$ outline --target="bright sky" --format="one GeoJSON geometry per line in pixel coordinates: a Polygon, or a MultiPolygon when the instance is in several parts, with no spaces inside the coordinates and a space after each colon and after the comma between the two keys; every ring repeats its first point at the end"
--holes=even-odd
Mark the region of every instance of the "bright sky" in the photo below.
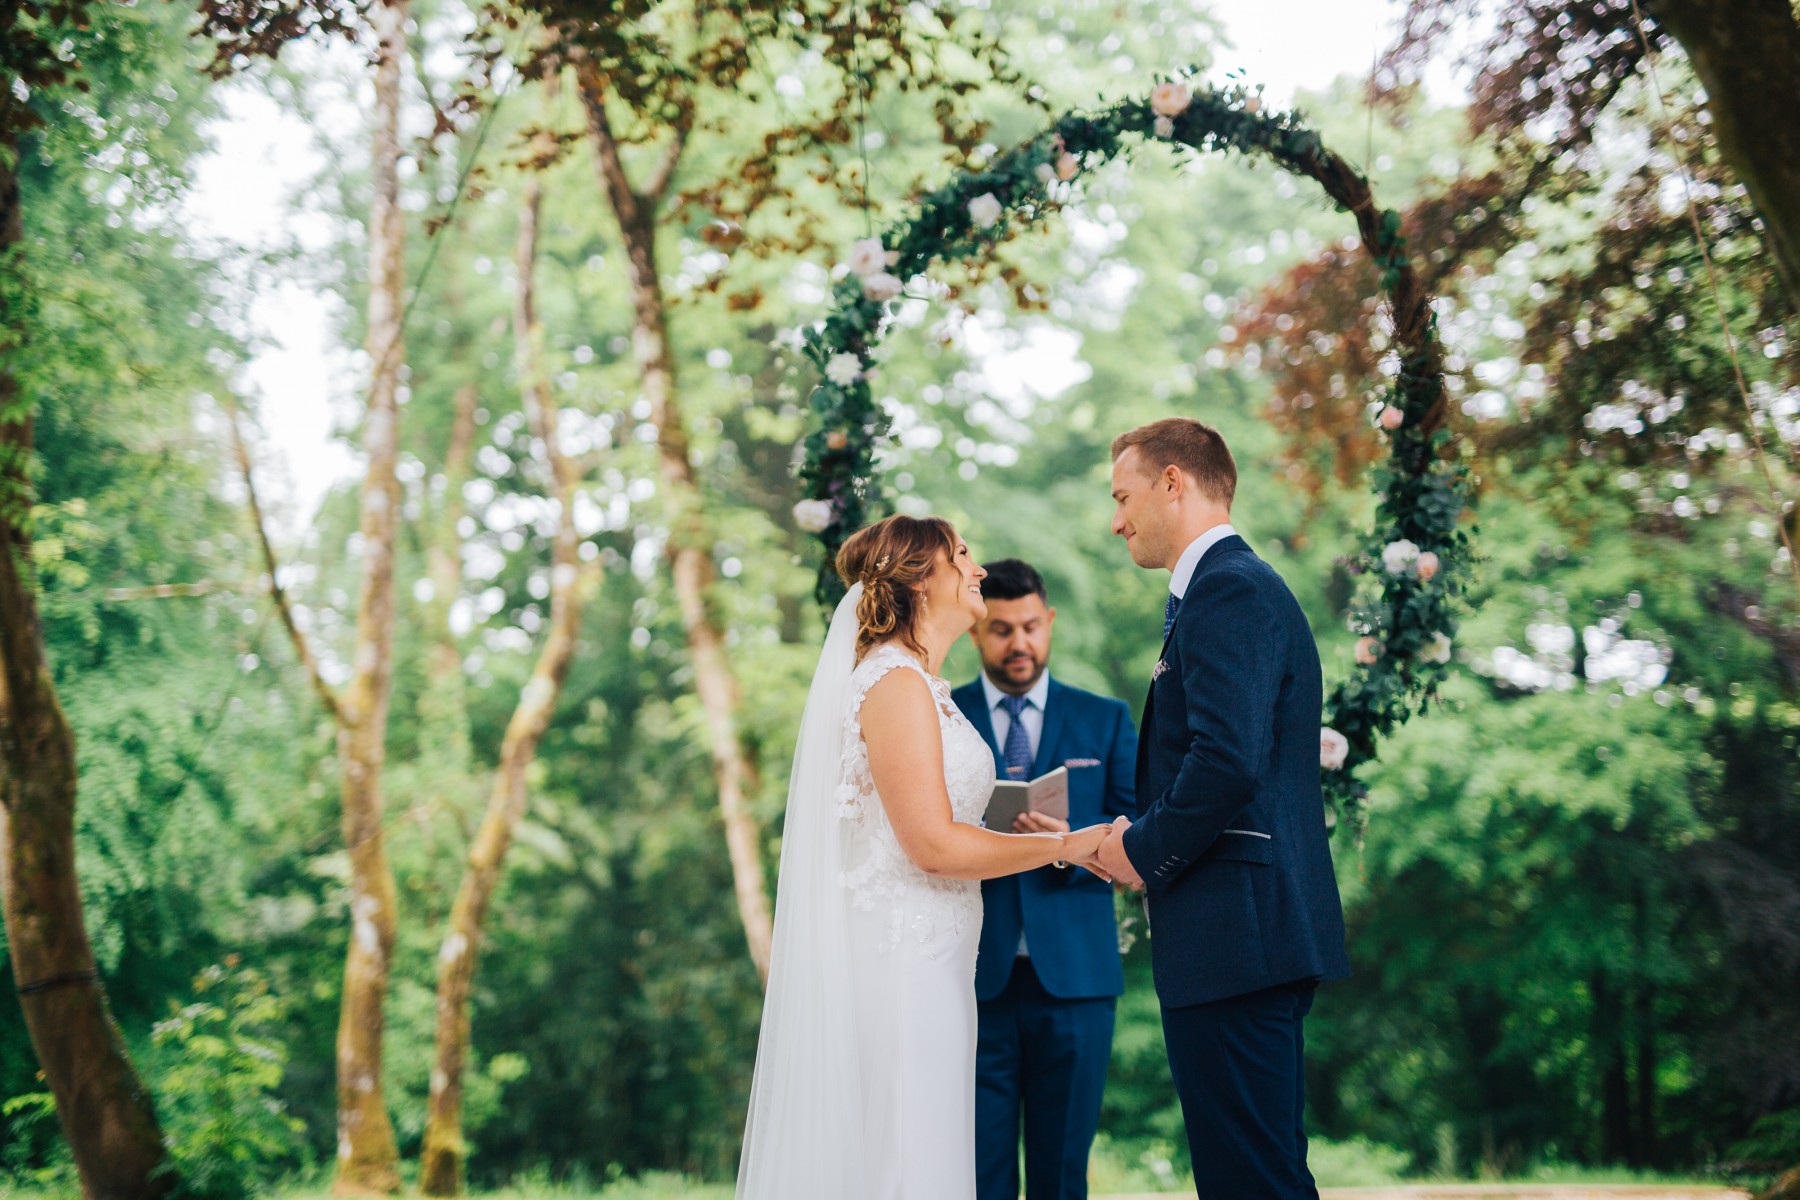
{"type": "MultiPolygon", "coordinates": [[[[283,540],[293,540],[307,528],[326,492],[358,470],[357,456],[334,436],[334,428],[350,424],[362,386],[360,353],[337,347],[331,326],[342,300],[322,294],[292,271],[249,267],[235,283],[243,299],[245,330],[258,345],[241,385],[259,397],[263,436],[257,449],[260,487],[283,540]]],[[[200,163],[188,206],[193,229],[219,245],[249,252],[277,250],[295,243],[317,247],[329,234],[328,219],[307,213],[294,199],[319,166],[324,153],[306,124],[251,87],[227,85],[225,118],[212,127],[216,149],[200,163]]],[[[1233,46],[1217,53],[1217,74],[1239,70],[1248,81],[1264,83],[1269,102],[1285,106],[1299,87],[1318,88],[1340,75],[1366,75],[1378,50],[1386,44],[1403,0],[1211,0],[1233,46]]],[[[1070,365],[1065,356],[1052,373],[1069,379],[1070,365]]]]}

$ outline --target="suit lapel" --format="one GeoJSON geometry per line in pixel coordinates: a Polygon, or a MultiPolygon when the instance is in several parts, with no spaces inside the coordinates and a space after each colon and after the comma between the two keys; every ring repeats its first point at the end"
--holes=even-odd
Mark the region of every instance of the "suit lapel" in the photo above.
{"type": "Polygon", "coordinates": [[[1045,701],[1045,706],[1033,771],[1033,779],[1041,776],[1048,771],[1055,760],[1054,752],[1060,735],[1067,698],[1064,689],[1053,677],[1049,683],[1045,701]]]}

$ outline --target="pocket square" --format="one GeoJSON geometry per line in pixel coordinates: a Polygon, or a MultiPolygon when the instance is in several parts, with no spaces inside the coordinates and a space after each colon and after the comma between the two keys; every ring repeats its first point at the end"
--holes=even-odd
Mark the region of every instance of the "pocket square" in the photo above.
{"type": "Polygon", "coordinates": [[[1094,758],[1071,758],[1065,760],[1063,765],[1067,768],[1073,769],[1097,767],[1102,765],[1102,760],[1094,758]]]}
{"type": "Polygon", "coordinates": [[[1169,665],[1166,660],[1159,660],[1153,669],[1152,676],[1153,683],[1169,670],[1169,665]]]}

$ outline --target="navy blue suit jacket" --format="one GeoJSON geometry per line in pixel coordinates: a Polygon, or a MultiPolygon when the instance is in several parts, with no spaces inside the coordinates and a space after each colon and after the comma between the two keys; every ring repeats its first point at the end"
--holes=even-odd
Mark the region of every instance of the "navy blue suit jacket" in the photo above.
{"type": "Polygon", "coordinates": [[[1155,987],[1165,1008],[1205,1003],[1288,983],[1339,978],[1349,973],[1341,906],[1328,845],[1320,780],[1321,673],[1317,650],[1304,614],[1280,576],[1233,535],[1212,546],[1197,566],[1155,669],[1143,713],[1136,784],[1140,813],[1122,845],[1145,884],[1155,987]]]}
{"type": "MultiPolygon", "coordinates": [[[[1001,993],[1009,980],[1023,931],[1035,971],[1048,994],[1063,999],[1115,997],[1124,989],[1111,887],[1085,869],[1048,867],[982,882],[984,912],[975,984],[977,998],[990,1001],[1001,993]]],[[[1063,765],[1068,768],[1070,825],[1079,828],[1133,814],[1137,737],[1127,704],[1065,685],[1051,677],[1032,775],[1033,779],[1063,765]]],[[[1003,779],[1004,764],[980,679],[953,690],[952,698],[989,745],[1003,779]]]]}

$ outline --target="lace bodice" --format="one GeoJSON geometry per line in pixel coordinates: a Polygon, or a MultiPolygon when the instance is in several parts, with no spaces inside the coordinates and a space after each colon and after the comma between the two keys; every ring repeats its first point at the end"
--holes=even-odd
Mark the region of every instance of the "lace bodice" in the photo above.
{"type": "Polygon", "coordinates": [[[888,910],[886,950],[908,941],[930,958],[980,917],[981,906],[979,881],[935,878],[914,865],[900,846],[872,780],[860,717],[863,700],[874,684],[895,668],[913,669],[926,679],[937,708],[946,786],[955,821],[973,824],[980,823],[997,777],[992,755],[987,743],[952,702],[948,682],[929,674],[913,655],[892,642],[875,647],[853,672],[849,705],[845,716],[844,765],[838,792],[838,814],[850,827],[843,881],[858,909],[888,910]]]}

